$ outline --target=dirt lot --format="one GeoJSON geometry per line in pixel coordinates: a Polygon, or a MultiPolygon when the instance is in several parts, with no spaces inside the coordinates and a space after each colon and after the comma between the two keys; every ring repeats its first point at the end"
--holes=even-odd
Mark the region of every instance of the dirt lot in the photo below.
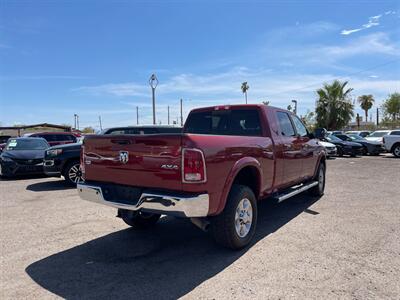
{"type": "Polygon", "coordinates": [[[260,205],[259,220],[255,241],[248,249],[238,252],[222,249],[215,245],[211,238],[186,220],[164,217],[153,231],[137,232],[129,228],[116,218],[114,209],[82,201],[77,197],[75,189],[66,188],[60,179],[39,178],[0,181],[1,229],[1,299],[31,298],[112,298],[152,299],[185,297],[210,299],[235,298],[309,298],[400,299],[400,160],[386,155],[378,157],[346,158],[329,160],[326,193],[318,202],[302,195],[277,205],[264,202],[260,205]]]}

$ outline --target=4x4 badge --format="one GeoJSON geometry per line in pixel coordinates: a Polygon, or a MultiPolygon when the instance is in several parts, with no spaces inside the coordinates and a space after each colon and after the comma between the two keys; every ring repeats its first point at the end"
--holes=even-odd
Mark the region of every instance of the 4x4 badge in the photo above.
{"type": "Polygon", "coordinates": [[[129,152],[127,151],[120,151],[119,154],[119,161],[124,164],[126,164],[129,160],[129,152]]]}

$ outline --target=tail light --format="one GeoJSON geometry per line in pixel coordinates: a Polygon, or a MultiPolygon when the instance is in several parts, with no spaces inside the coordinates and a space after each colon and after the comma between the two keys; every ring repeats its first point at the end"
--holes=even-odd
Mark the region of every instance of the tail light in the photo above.
{"type": "Polygon", "coordinates": [[[80,154],[80,165],[82,176],[83,180],[84,179],[85,171],[85,165],[84,158],[85,148],[84,144],[82,144],[80,154]]]}
{"type": "Polygon", "coordinates": [[[202,151],[198,149],[183,148],[182,153],[182,181],[185,183],[197,183],[206,182],[206,169],[204,156],[202,151]]]}

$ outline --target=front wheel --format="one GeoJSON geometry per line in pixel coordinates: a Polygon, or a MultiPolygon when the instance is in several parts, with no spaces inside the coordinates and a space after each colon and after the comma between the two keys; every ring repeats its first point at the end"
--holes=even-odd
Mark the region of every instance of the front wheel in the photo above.
{"type": "Polygon", "coordinates": [[[400,158],[400,144],[396,144],[398,145],[395,145],[392,152],[395,157],[400,158]]]}
{"type": "Polygon", "coordinates": [[[222,213],[214,218],[212,221],[212,233],[216,242],[225,247],[233,249],[240,249],[248,245],[253,237],[255,232],[257,220],[257,203],[256,198],[252,190],[248,186],[234,184],[232,187],[228,197],[226,205],[222,213]]]}
{"type": "Polygon", "coordinates": [[[155,225],[161,216],[160,214],[156,214],[137,211],[133,211],[121,209],[119,209],[118,214],[126,224],[133,227],[134,228],[139,229],[143,229],[151,227],[155,225]]]}
{"type": "Polygon", "coordinates": [[[81,170],[80,163],[77,159],[68,163],[64,169],[63,174],[64,178],[69,185],[76,185],[80,183],[84,182],[81,170]]]}
{"type": "Polygon", "coordinates": [[[325,184],[325,174],[326,172],[324,163],[320,163],[315,177],[314,180],[318,181],[318,184],[314,187],[309,190],[310,194],[313,196],[320,197],[324,194],[325,184]]]}

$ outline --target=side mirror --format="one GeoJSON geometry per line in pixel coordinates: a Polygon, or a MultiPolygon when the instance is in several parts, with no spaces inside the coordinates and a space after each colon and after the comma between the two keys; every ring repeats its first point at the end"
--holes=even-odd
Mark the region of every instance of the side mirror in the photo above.
{"type": "Polygon", "coordinates": [[[325,138],[326,134],[327,134],[327,130],[324,128],[317,128],[316,130],[315,128],[314,134],[315,138],[321,139],[325,138]]]}

